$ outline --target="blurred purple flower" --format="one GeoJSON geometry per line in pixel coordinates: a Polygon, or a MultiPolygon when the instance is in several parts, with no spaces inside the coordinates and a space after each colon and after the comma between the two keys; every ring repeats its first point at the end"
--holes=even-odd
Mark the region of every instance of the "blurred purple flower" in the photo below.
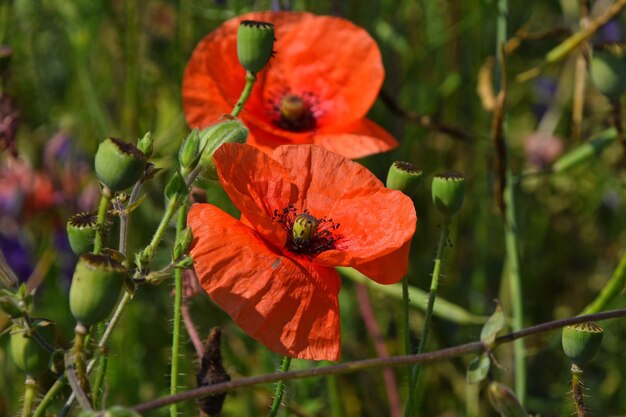
{"type": "Polygon", "coordinates": [[[8,264],[13,270],[18,278],[18,282],[25,282],[32,273],[33,272],[33,268],[27,247],[21,242],[18,235],[6,236],[0,232],[0,250],[2,250],[8,264]]]}
{"type": "Polygon", "coordinates": [[[525,140],[525,153],[529,164],[539,169],[546,169],[556,158],[562,154],[563,150],[563,144],[561,138],[541,132],[534,132],[525,140]]]}
{"type": "Polygon", "coordinates": [[[600,43],[616,43],[622,41],[622,32],[621,27],[618,20],[614,19],[602,26],[598,32],[598,39],[600,43]]]}
{"type": "Polygon", "coordinates": [[[558,81],[555,77],[543,76],[536,79],[533,84],[532,89],[535,100],[533,106],[534,113],[538,119],[541,119],[548,108],[557,90],[558,85],[558,81]]]}

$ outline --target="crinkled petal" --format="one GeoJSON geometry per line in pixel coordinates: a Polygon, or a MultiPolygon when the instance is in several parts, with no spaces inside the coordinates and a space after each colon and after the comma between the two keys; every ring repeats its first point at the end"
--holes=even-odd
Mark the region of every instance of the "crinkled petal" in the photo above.
{"type": "Polygon", "coordinates": [[[307,208],[315,217],[323,217],[328,215],[332,207],[340,200],[344,194],[349,194],[355,190],[364,188],[383,189],[383,184],[372,173],[363,166],[344,157],[318,146],[306,145],[286,145],[275,149],[271,156],[283,166],[288,172],[292,182],[296,185],[300,196],[298,202],[301,206],[296,208],[301,210],[307,208]]]}
{"type": "Polygon", "coordinates": [[[214,301],[222,307],[244,331],[277,353],[297,358],[319,360],[339,360],[341,341],[338,303],[339,277],[334,269],[314,265],[307,261],[291,259],[274,250],[253,230],[211,204],[194,204],[188,214],[188,224],[194,234],[194,243],[191,250],[195,270],[201,284],[214,301]]]}
{"type": "MultiPolygon", "coordinates": [[[[415,231],[417,218],[412,200],[399,191],[386,189],[387,188],[366,188],[355,190],[348,195],[342,196],[328,214],[336,224],[340,224],[338,231],[342,237],[337,244],[337,249],[325,251],[314,258],[314,263],[330,266],[348,266],[357,267],[362,264],[373,261],[398,250],[410,241],[415,231]]],[[[407,259],[399,266],[399,270],[405,271],[407,259]]]]}
{"type": "Polygon", "coordinates": [[[297,188],[291,183],[289,174],[281,165],[266,154],[250,146],[239,144],[225,143],[214,153],[214,160],[221,183],[235,205],[261,235],[278,247],[282,247],[286,240],[286,232],[272,217],[275,210],[282,210],[297,199],[297,188]]]}
{"type": "Polygon", "coordinates": [[[374,260],[356,265],[355,268],[362,273],[371,279],[381,284],[392,284],[397,282],[407,275],[410,246],[411,241],[409,240],[400,248],[388,254],[374,260]]]}
{"type": "Polygon", "coordinates": [[[315,144],[351,159],[355,159],[379,153],[386,152],[396,148],[398,144],[397,140],[381,127],[372,121],[367,119],[363,119],[344,131],[346,133],[322,133],[314,136],[313,141],[315,144]]]}

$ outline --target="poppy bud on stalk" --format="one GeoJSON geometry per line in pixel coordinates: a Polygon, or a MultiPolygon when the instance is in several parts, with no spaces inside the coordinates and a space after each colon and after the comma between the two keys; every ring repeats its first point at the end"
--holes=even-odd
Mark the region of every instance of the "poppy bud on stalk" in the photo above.
{"type": "Polygon", "coordinates": [[[242,66],[248,71],[255,74],[262,70],[267,64],[272,56],[273,51],[274,37],[274,25],[270,23],[250,20],[245,20],[240,23],[237,35],[237,51],[239,60],[242,66]]]}
{"type": "Polygon", "coordinates": [[[395,161],[390,167],[388,173],[386,184],[387,188],[400,191],[409,196],[414,195],[420,182],[421,182],[423,172],[412,164],[408,162],[400,161],[395,161]]]}
{"type": "Polygon", "coordinates": [[[66,229],[71,249],[77,255],[81,255],[92,250],[96,233],[97,223],[97,212],[93,211],[91,212],[83,212],[75,214],[69,219],[66,225],[66,229]]]}
{"type": "Polygon", "coordinates": [[[600,50],[594,51],[590,66],[590,73],[592,81],[601,93],[614,102],[619,100],[622,95],[626,92],[626,79],[624,75],[626,72],[626,53],[624,46],[619,44],[606,45],[600,50]]]}
{"type": "Polygon", "coordinates": [[[186,173],[191,171],[196,165],[200,155],[200,142],[199,133],[198,129],[193,129],[189,134],[184,140],[179,150],[178,156],[180,165],[186,173]]]}
{"type": "Polygon", "coordinates": [[[528,417],[528,413],[524,409],[517,398],[514,392],[508,387],[497,382],[491,382],[488,387],[488,396],[491,403],[495,410],[499,413],[501,417],[528,417]]]}
{"type": "Polygon", "coordinates": [[[569,359],[577,365],[582,366],[593,358],[600,348],[603,336],[603,328],[592,322],[586,322],[584,323],[570,325],[563,328],[562,337],[562,344],[564,352],[569,359]]]}
{"type": "Polygon", "coordinates": [[[445,217],[449,218],[458,212],[462,205],[464,197],[465,187],[465,179],[463,175],[458,173],[445,173],[434,176],[432,183],[432,194],[433,202],[436,207],[445,217]]]}
{"type": "Polygon", "coordinates": [[[141,152],[142,152],[145,158],[149,158],[152,155],[154,139],[151,133],[152,132],[148,132],[138,141],[137,145],[137,149],[141,152]]]}
{"type": "Polygon", "coordinates": [[[34,333],[44,340],[49,341],[54,340],[54,324],[48,320],[38,319],[32,321],[32,325],[29,330],[21,327],[14,327],[11,332],[11,357],[16,366],[23,372],[32,377],[36,377],[42,374],[48,369],[51,353],[35,337],[34,333]]]}
{"type": "Polygon", "coordinates": [[[77,322],[86,328],[105,319],[111,312],[117,300],[127,273],[126,269],[117,261],[106,255],[88,253],[83,255],[79,259],[75,269],[70,290],[70,309],[77,322]]]}
{"type": "Polygon", "coordinates": [[[99,146],[95,158],[95,171],[100,181],[113,192],[123,191],[133,185],[141,176],[143,172],[145,164],[145,157],[143,153],[133,145],[116,138],[106,138],[99,146]]]}
{"type": "Polygon", "coordinates": [[[210,179],[215,180],[218,178],[216,169],[213,160],[213,155],[220,146],[225,143],[245,143],[248,136],[248,130],[243,123],[238,119],[227,116],[226,120],[219,122],[200,131],[199,136],[200,149],[201,155],[198,163],[202,168],[199,177],[202,179],[210,179]]]}

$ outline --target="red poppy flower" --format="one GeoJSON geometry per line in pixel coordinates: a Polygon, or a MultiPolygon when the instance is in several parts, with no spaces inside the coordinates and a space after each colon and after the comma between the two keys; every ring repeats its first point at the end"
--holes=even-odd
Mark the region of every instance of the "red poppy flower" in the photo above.
{"type": "Polygon", "coordinates": [[[297,12],[263,12],[243,15],[224,23],[199,43],[186,67],[183,79],[183,108],[190,127],[201,128],[213,124],[223,114],[231,111],[244,87],[245,72],[237,57],[237,30],[241,20],[269,21],[275,25],[275,56],[266,68],[258,74],[258,80],[240,116],[250,130],[248,143],[267,152],[282,144],[316,144],[350,158],[357,158],[394,149],[398,142],[382,128],[364,117],[377,97],[384,78],[384,70],[379,49],[367,32],[344,19],[297,12]]]}
{"type": "Polygon", "coordinates": [[[322,148],[309,145],[290,145],[278,147],[269,155],[247,145],[225,144],[216,151],[214,159],[222,185],[242,214],[238,221],[211,204],[194,204],[189,212],[188,223],[194,234],[194,243],[191,250],[196,272],[204,289],[247,333],[276,352],[293,357],[320,360],[338,360],[340,355],[340,331],[338,297],[340,278],[333,266],[352,266],[379,283],[388,284],[399,281],[407,272],[410,240],[415,230],[416,216],[412,201],[400,192],[388,189],[363,166],[322,148]]]}

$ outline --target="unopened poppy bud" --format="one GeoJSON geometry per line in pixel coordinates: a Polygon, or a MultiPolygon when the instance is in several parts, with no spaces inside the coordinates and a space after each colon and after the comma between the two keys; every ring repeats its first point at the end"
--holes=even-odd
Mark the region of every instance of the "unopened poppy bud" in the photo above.
{"type": "Polygon", "coordinates": [[[570,325],[563,328],[562,337],[562,344],[565,355],[575,364],[582,366],[593,358],[600,348],[603,336],[603,329],[595,323],[591,322],[570,325]]]}
{"type": "Polygon", "coordinates": [[[626,92],[626,79],[624,75],[626,72],[626,52],[623,45],[616,44],[606,45],[600,50],[594,51],[590,66],[590,74],[593,82],[600,92],[612,101],[618,101],[622,95],[626,92]]]}
{"type": "Polygon", "coordinates": [[[439,211],[446,217],[448,218],[454,215],[461,207],[463,202],[465,190],[465,180],[464,176],[458,173],[445,173],[434,176],[432,183],[432,196],[434,204],[439,211]]]}
{"type": "Polygon", "coordinates": [[[164,192],[167,199],[171,200],[177,197],[179,204],[182,204],[183,199],[188,193],[188,188],[184,179],[180,173],[176,172],[168,182],[166,185],[164,192]]]}
{"type": "Polygon", "coordinates": [[[77,255],[81,255],[92,250],[97,228],[97,212],[85,212],[74,214],[68,221],[66,225],[66,229],[71,249],[77,255]]]}
{"type": "Polygon", "coordinates": [[[126,269],[117,261],[105,255],[87,253],[82,255],[79,259],[74,272],[70,289],[70,309],[77,322],[86,328],[105,319],[111,312],[117,300],[127,273],[126,269]]]}
{"type": "Polygon", "coordinates": [[[36,377],[42,374],[48,369],[51,353],[42,345],[42,341],[49,342],[54,340],[54,324],[47,320],[33,320],[29,329],[18,327],[13,328],[11,332],[11,357],[16,366],[23,372],[29,376],[36,377]]]}
{"type": "Polygon", "coordinates": [[[199,133],[198,129],[193,129],[190,133],[184,140],[180,148],[178,153],[179,161],[181,168],[187,171],[191,171],[196,165],[200,155],[200,140],[199,133]]]}
{"type": "Polygon", "coordinates": [[[293,224],[292,233],[293,240],[301,244],[305,244],[311,241],[317,231],[318,226],[319,222],[315,217],[307,213],[303,213],[296,216],[293,224]]]}
{"type": "Polygon", "coordinates": [[[409,162],[397,161],[390,166],[388,173],[386,184],[387,188],[401,191],[408,196],[414,195],[422,178],[422,171],[409,162]]]}
{"type": "Polygon", "coordinates": [[[499,413],[501,417],[528,417],[528,414],[520,403],[515,394],[510,388],[497,382],[492,381],[488,387],[488,396],[491,403],[495,410],[499,413]]]}
{"type": "Polygon", "coordinates": [[[100,181],[113,192],[123,191],[133,185],[141,176],[143,172],[145,164],[145,159],[143,153],[134,146],[119,139],[115,138],[106,138],[99,146],[95,158],[95,171],[100,181]]]}
{"type": "Polygon", "coordinates": [[[173,253],[173,259],[177,260],[187,252],[193,240],[193,236],[192,232],[190,228],[185,228],[178,236],[175,243],[173,253]]]}
{"type": "Polygon", "coordinates": [[[217,180],[217,172],[213,160],[213,156],[216,150],[224,143],[244,143],[248,136],[248,130],[242,122],[236,118],[229,118],[225,120],[201,130],[199,134],[200,138],[200,144],[201,154],[199,163],[202,167],[199,178],[217,180]]]}
{"type": "Polygon", "coordinates": [[[137,149],[144,154],[144,158],[148,158],[152,155],[153,151],[153,147],[154,139],[151,132],[147,132],[137,143],[137,149]]]}
{"type": "Polygon", "coordinates": [[[250,20],[245,20],[240,23],[237,36],[237,47],[238,57],[241,64],[247,71],[255,74],[262,70],[267,64],[272,56],[273,51],[274,37],[274,25],[270,23],[250,20]]]}

